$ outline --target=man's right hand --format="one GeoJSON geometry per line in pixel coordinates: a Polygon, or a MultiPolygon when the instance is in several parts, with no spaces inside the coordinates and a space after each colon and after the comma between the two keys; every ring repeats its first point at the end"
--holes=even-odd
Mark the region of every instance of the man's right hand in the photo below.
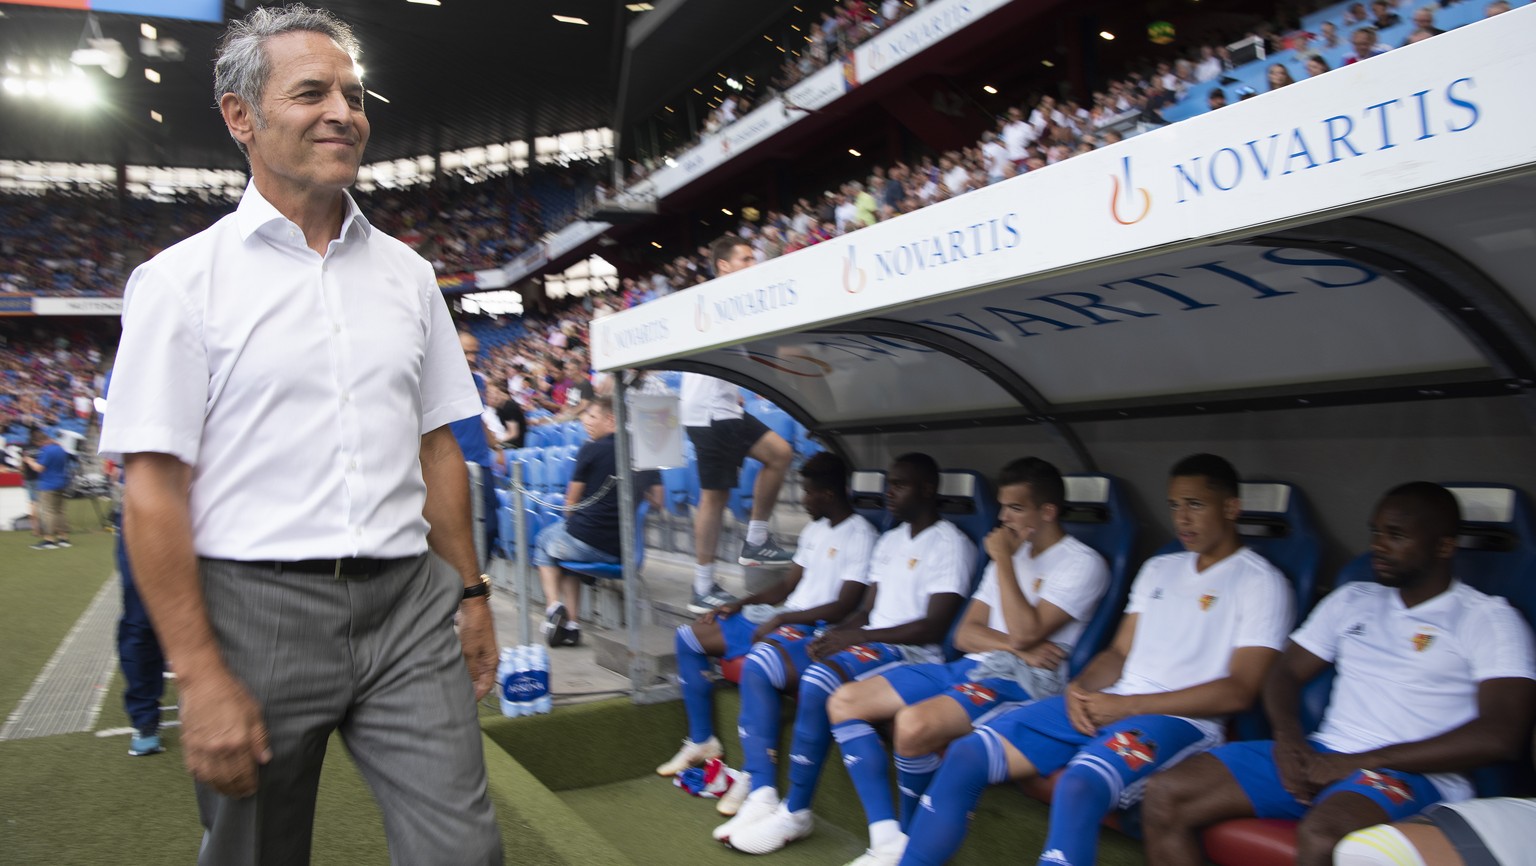
{"type": "Polygon", "coordinates": [[[713,623],[720,619],[733,615],[740,610],[741,604],[738,602],[724,604],[717,607],[700,615],[696,618],[696,622],[703,624],[713,623]]]}
{"type": "Polygon", "coordinates": [[[1310,763],[1317,754],[1305,740],[1276,739],[1273,748],[1273,755],[1278,774],[1285,790],[1301,803],[1310,804],[1318,789],[1311,781],[1310,763]]]}
{"type": "Polygon", "coordinates": [[[224,795],[239,798],[250,796],[257,791],[260,765],[270,762],[272,755],[260,706],[242,683],[226,670],[194,678],[179,678],[179,713],[182,731],[180,738],[186,766],[194,778],[224,795]]]}

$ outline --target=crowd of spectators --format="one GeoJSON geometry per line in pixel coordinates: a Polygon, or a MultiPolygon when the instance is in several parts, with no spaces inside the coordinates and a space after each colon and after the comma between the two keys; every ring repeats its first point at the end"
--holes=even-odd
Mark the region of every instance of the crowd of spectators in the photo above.
{"type": "Polygon", "coordinates": [[[33,319],[0,319],[0,430],[9,438],[22,435],[24,427],[50,428],[63,424],[80,427],[94,416],[93,399],[103,391],[105,358],[115,346],[117,322],[111,319],[96,323],[80,320],[57,325],[33,319]]]}
{"type": "MultiPolygon", "coordinates": [[[[133,269],[166,247],[204,229],[233,209],[235,200],[187,196],[171,201],[114,197],[98,191],[54,190],[41,194],[0,194],[0,294],[64,297],[119,297],[133,269]]],[[[475,181],[448,173],[430,183],[399,189],[380,188],[354,194],[372,223],[416,248],[442,275],[482,270],[508,263],[546,233],[571,221],[610,166],[605,162],[574,161],[564,165],[538,165],[528,171],[475,181]]]]}

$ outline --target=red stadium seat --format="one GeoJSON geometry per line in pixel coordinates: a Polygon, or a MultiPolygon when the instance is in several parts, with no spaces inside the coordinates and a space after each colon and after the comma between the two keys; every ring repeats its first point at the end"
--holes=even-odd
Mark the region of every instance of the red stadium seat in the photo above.
{"type": "Polygon", "coordinates": [[[1220,864],[1242,864],[1246,866],[1291,866],[1296,860],[1296,822],[1287,820],[1247,818],[1223,822],[1207,829],[1202,835],[1207,859],[1220,864]]]}

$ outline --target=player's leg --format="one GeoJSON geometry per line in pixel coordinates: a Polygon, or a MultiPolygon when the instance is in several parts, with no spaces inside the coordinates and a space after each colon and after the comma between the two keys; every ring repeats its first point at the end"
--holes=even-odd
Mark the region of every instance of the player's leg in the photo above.
{"type": "Polygon", "coordinates": [[[1072,759],[1055,785],[1042,863],[1089,864],[1095,862],[1100,824],[1113,808],[1138,800],[1146,781],[1155,773],[1215,744],[1210,734],[1186,720],[1168,716],[1134,716],[1107,726],[1072,759]]]}
{"type": "Polygon", "coordinates": [[[710,658],[725,655],[725,644],[720,625],[715,622],[697,622],[678,626],[674,639],[679,683],[688,720],[688,736],[678,753],[656,769],[659,775],[670,776],[721,754],[721,746],[715,735],[713,720],[713,682],[709,676],[710,658]]]}
{"type": "MultiPolygon", "coordinates": [[[[1332,857],[1334,866],[1473,866],[1441,828],[1433,824],[1411,822],[1377,825],[1350,833],[1335,846],[1332,857]]],[[[1479,864],[1498,864],[1479,841],[1473,845],[1476,855],[1488,857],[1479,864]]]]}
{"type": "Polygon", "coordinates": [[[970,733],[973,727],[973,717],[966,706],[949,694],[941,694],[905,707],[896,715],[893,736],[901,825],[904,832],[909,830],[920,800],[928,788],[940,765],[940,753],[953,741],[970,733]]]}
{"type": "Polygon", "coordinates": [[[1013,779],[1028,779],[1038,774],[1036,767],[1021,751],[993,729],[981,728],[956,740],[950,746],[910,825],[905,850],[899,863],[903,866],[938,866],[949,861],[964,841],[970,818],[986,787],[1013,779]]]}
{"type": "Polygon", "coordinates": [[[1312,807],[1301,820],[1297,830],[1297,863],[1303,866],[1324,866],[1332,862],[1334,849],[1348,834],[1376,825],[1406,820],[1435,805],[1442,798],[1439,789],[1424,776],[1384,769],[1358,771],[1318,792],[1312,807]]]}
{"type": "MultiPolygon", "coordinates": [[[[1226,819],[1253,816],[1254,809],[1249,797],[1229,766],[1214,753],[1193,755],[1176,767],[1156,775],[1149,781],[1143,803],[1143,825],[1148,859],[1163,866],[1174,864],[1198,864],[1204,861],[1199,833],[1202,828],[1226,819]]],[[[1248,744],[1234,744],[1246,749],[1248,744]]]]}
{"type": "Polygon", "coordinates": [[[806,647],[810,639],[810,628],[792,626],[779,629],[766,640],[756,643],[746,657],[740,682],[741,700],[738,731],[744,754],[743,767],[748,776],[749,793],[733,819],[713,830],[714,839],[728,842],[734,833],[774,814],[780,805],[775,758],[780,736],[781,694],[797,685],[801,670],[809,668],[811,664],[806,647]]]}
{"type": "Polygon", "coordinates": [[[893,807],[888,768],[889,759],[883,744],[872,724],[892,719],[906,704],[902,696],[884,675],[865,680],[847,683],[836,690],[827,704],[832,733],[842,752],[843,761],[867,817],[871,851],[881,851],[894,844],[901,833],[893,807]]]}

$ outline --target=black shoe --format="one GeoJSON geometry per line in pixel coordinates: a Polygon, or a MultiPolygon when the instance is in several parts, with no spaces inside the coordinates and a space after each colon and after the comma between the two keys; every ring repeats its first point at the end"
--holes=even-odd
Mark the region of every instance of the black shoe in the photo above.
{"type": "Polygon", "coordinates": [[[545,623],[540,627],[550,648],[561,646],[566,627],[569,620],[566,608],[562,603],[557,603],[553,610],[548,613],[545,623]]]}
{"type": "Polygon", "coordinates": [[[582,630],[579,628],[568,624],[563,626],[560,635],[560,645],[573,647],[580,645],[582,630]]]}

